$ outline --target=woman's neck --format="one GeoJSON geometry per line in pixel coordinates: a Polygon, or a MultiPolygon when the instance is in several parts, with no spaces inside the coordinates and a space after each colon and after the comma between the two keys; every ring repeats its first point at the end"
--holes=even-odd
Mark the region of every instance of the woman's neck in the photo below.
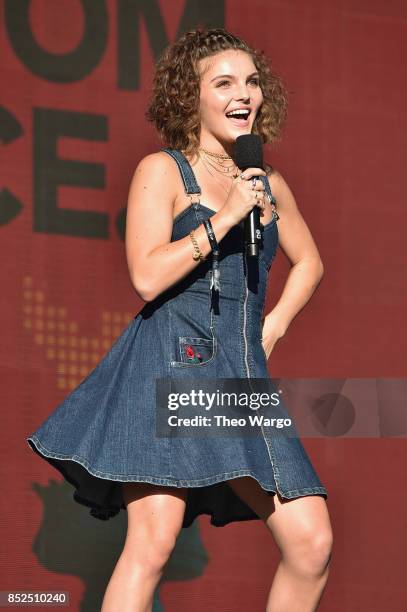
{"type": "Polygon", "coordinates": [[[233,158],[234,156],[235,143],[231,142],[232,143],[226,142],[221,142],[215,139],[203,139],[201,138],[199,146],[205,150],[211,153],[219,155],[226,155],[233,158]]]}

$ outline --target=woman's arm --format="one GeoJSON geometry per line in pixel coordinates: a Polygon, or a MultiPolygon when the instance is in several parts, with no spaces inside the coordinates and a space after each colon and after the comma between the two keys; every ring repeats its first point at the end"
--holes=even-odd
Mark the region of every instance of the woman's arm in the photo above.
{"type": "MultiPolygon", "coordinates": [[[[166,152],[158,152],[145,156],[137,166],[131,181],[127,206],[125,244],[128,268],[132,285],[140,297],[145,301],[150,301],[186,276],[202,262],[193,260],[193,246],[189,235],[179,240],[171,242],[173,223],[173,206],[176,196],[177,183],[180,179],[179,172],[171,157],[166,152]]],[[[218,242],[223,238],[233,225],[227,213],[220,211],[210,218],[218,242]]],[[[204,256],[209,255],[211,248],[205,228],[202,224],[193,232],[204,256]]],[[[189,196],[185,195],[186,203],[189,196]]]]}
{"type": "Polygon", "coordinates": [[[317,248],[310,231],[303,218],[298,208],[294,197],[288,185],[280,173],[274,169],[269,176],[270,187],[277,201],[277,210],[280,217],[278,221],[279,243],[292,265],[280,298],[275,306],[268,315],[264,317],[263,334],[263,344],[268,358],[277,340],[285,334],[292,320],[311,298],[323,275],[324,268],[317,248]]]}

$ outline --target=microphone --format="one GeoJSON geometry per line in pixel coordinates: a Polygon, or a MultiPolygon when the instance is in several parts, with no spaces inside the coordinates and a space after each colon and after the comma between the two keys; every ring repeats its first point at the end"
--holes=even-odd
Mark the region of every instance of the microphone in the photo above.
{"type": "MultiPolygon", "coordinates": [[[[236,138],[235,145],[235,164],[243,171],[251,167],[263,169],[263,150],[261,136],[252,133],[240,135],[236,138]]],[[[244,220],[244,239],[247,256],[258,257],[259,253],[259,245],[261,240],[260,219],[260,209],[256,204],[244,220]]]]}

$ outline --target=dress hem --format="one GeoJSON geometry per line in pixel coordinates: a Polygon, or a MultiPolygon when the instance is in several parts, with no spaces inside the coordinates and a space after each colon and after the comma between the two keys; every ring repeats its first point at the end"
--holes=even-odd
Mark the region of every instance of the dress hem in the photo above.
{"type": "MultiPolygon", "coordinates": [[[[91,467],[89,463],[84,459],[75,455],[66,455],[52,451],[43,446],[36,436],[31,436],[26,439],[30,447],[46,457],[63,460],[73,461],[79,464],[83,467],[93,476],[107,480],[122,482],[143,482],[165,486],[170,486],[178,488],[188,488],[209,486],[232,478],[237,478],[241,476],[252,476],[260,485],[264,490],[276,494],[275,488],[268,486],[258,479],[251,470],[247,469],[235,470],[234,471],[217,474],[210,477],[194,480],[188,479],[177,479],[170,477],[143,476],[139,474],[123,475],[119,475],[102,472],[91,467]]],[[[328,496],[325,487],[316,487],[306,487],[282,492],[278,491],[281,497],[290,499],[297,496],[303,496],[311,494],[322,494],[328,496]]]]}

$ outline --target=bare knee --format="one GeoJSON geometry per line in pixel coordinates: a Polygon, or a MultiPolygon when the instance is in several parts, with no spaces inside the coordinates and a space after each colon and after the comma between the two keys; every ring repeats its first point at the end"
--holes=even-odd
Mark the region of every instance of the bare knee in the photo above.
{"type": "Polygon", "coordinates": [[[176,537],[172,532],[164,531],[151,534],[146,542],[144,560],[147,570],[152,572],[161,571],[169,559],[174,549],[176,542],[176,537]]]}
{"type": "Polygon", "coordinates": [[[182,489],[177,490],[145,483],[137,483],[131,482],[123,486],[123,494],[128,514],[128,527],[126,540],[122,555],[123,562],[132,575],[156,576],[162,572],[175,546],[178,534],[182,526],[186,502],[187,491],[182,489]]]}
{"type": "Polygon", "coordinates": [[[136,538],[133,538],[125,543],[122,555],[127,563],[131,566],[134,571],[148,575],[155,575],[162,572],[174,549],[177,539],[175,534],[167,530],[153,529],[141,529],[136,538]]]}
{"type": "Polygon", "coordinates": [[[294,548],[287,556],[283,555],[284,559],[295,572],[305,578],[316,578],[322,576],[328,569],[332,553],[332,533],[328,530],[311,530],[313,531],[303,533],[296,543],[294,548]]]}

